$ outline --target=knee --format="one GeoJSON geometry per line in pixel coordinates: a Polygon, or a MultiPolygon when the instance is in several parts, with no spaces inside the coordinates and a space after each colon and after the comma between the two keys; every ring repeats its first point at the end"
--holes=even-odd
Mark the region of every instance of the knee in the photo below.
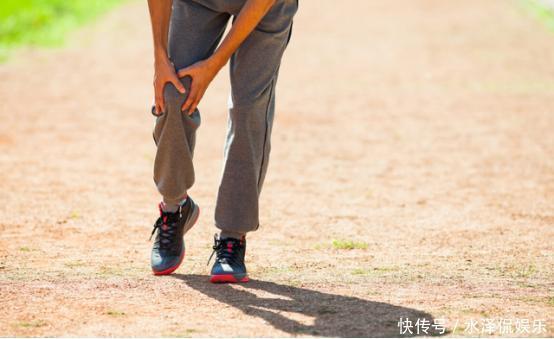
{"type": "Polygon", "coordinates": [[[185,93],[180,93],[175,86],[171,83],[166,83],[163,93],[167,113],[174,112],[180,112],[181,108],[184,103],[189,92],[190,86],[190,78],[186,78],[180,79],[182,83],[185,87],[186,91],[185,93]]]}
{"type": "Polygon", "coordinates": [[[164,88],[164,100],[166,113],[179,112],[181,107],[185,100],[185,94],[180,93],[173,84],[167,83],[164,88]]]}

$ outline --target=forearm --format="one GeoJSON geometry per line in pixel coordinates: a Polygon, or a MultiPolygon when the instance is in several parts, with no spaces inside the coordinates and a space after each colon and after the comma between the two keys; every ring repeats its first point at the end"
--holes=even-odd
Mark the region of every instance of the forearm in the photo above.
{"type": "Polygon", "coordinates": [[[227,62],[232,55],[254,29],[269,10],[272,7],[276,0],[247,0],[236,19],[231,29],[224,39],[222,43],[210,58],[210,62],[218,69],[221,69],[227,62]]]}
{"type": "Polygon", "coordinates": [[[155,107],[155,115],[159,116],[165,109],[165,102],[163,94],[164,88],[167,83],[172,83],[179,92],[184,93],[185,88],[178,78],[173,65],[168,56],[168,37],[169,25],[172,8],[172,0],[148,0],[149,9],[152,27],[154,50],[154,81],[155,107]]]}
{"type": "Polygon", "coordinates": [[[168,32],[173,0],[148,0],[148,4],[150,15],[152,28],[154,48],[154,56],[156,61],[167,58],[168,32]]]}

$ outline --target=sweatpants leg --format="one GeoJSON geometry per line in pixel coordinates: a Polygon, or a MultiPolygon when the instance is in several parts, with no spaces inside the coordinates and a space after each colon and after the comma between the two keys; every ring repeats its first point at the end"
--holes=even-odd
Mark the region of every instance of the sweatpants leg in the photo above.
{"type": "MultiPolygon", "coordinates": [[[[194,169],[192,160],[195,142],[195,133],[200,124],[200,115],[197,109],[191,116],[181,113],[181,107],[190,88],[190,78],[186,78],[181,80],[187,90],[185,94],[180,94],[172,84],[167,84],[164,89],[164,95],[166,110],[161,116],[157,118],[153,134],[157,149],[154,166],[154,181],[166,204],[177,204],[187,194],[187,190],[193,185],[195,178],[194,169]]],[[[208,57],[213,53],[223,34],[230,16],[229,14],[215,11],[190,0],[174,0],[169,33],[169,56],[177,69],[183,68],[208,57]]]]}
{"type": "Polygon", "coordinates": [[[228,125],[223,172],[215,210],[215,225],[224,232],[244,234],[257,229],[259,225],[258,203],[269,160],[270,140],[275,104],[275,87],[281,59],[290,37],[292,26],[292,20],[298,6],[296,0],[278,0],[255,29],[232,56],[230,68],[231,85],[232,89],[228,125]]]}

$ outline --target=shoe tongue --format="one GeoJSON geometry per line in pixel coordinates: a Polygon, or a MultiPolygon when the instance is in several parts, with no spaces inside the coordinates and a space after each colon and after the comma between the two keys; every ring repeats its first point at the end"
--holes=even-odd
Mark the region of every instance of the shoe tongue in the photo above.
{"type": "Polygon", "coordinates": [[[224,247],[228,252],[232,252],[234,250],[238,248],[244,244],[244,242],[238,239],[232,238],[223,238],[222,241],[224,247]]]}
{"type": "Polygon", "coordinates": [[[172,208],[168,208],[166,204],[164,202],[160,202],[159,204],[159,208],[161,213],[169,214],[173,214],[178,213],[180,208],[183,208],[185,204],[175,205],[172,206],[172,208]]]}
{"type": "Polygon", "coordinates": [[[241,242],[240,241],[234,238],[222,238],[221,241],[226,249],[229,249],[234,247],[236,243],[237,245],[241,242]]]}
{"type": "Polygon", "coordinates": [[[174,221],[179,219],[179,211],[171,212],[162,211],[161,215],[163,219],[164,218],[165,218],[164,223],[167,219],[167,221],[174,221]]]}

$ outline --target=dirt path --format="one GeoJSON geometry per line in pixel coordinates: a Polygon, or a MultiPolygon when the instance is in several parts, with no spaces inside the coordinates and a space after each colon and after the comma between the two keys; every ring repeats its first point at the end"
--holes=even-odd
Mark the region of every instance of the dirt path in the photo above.
{"type": "Polygon", "coordinates": [[[187,237],[187,259],[176,275],[160,278],[151,275],[148,260],[151,243],[147,241],[156,213],[157,196],[151,177],[154,147],[151,137],[153,118],[147,113],[151,98],[151,51],[147,13],[143,1],[126,5],[77,35],[74,43],[59,51],[26,51],[0,69],[0,335],[106,335],[265,336],[314,335],[329,336],[396,335],[399,317],[447,319],[450,329],[461,335],[464,322],[486,318],[547,320],[548,336],[554,336],[554,155],[554,36],[507,1],[364,1],[304,0],[295,23],[294,36],[283,64],[270,170],[262,198],[262,227],[249,237],[248,262],[253,282],[243,286],[209,286],[206,261],[211,252],[213,207],[220,171],[226,118],[227,74],[219,75],[202,104],[203,123],[196,152],[197,182],[192,193],[204,209],[200,222],[187,237]]]}

